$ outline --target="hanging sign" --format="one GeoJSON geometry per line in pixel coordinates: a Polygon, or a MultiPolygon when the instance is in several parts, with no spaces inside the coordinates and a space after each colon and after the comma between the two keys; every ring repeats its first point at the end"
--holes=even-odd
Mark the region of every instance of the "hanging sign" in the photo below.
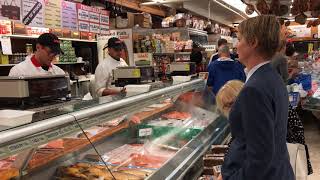
{"type": "Polygon", "coordinates": [[[12,1],[4,0],[0,0],[0,19],[11,20],[21,21],[21,1],[19,0],[10,0],[12,1]]]}
{"type": "Polygon", "coordinates": [[[61,28],[61,0],[45,0],[45,13],[44,19],[45,27],[52,28],[61,28]]]}
{"type": "Polygon", "coordinates": [[[44,1],[42,0],[23,0],[22,3],[22,10],[23,8],[22,15],[22,20],[23,24],[30,26],[37,27],[43,27],[44,25],[44,1]]]}
{"type": "Polygon", "coordinates": [[[66,1],[62,1],[61,7],[62,7],[62,16],[61,20],[62,28],[65,28],[77,31],[78,30],[77,17],[78,17],[77,12],[76,3],[74,3],[66,1]]]}

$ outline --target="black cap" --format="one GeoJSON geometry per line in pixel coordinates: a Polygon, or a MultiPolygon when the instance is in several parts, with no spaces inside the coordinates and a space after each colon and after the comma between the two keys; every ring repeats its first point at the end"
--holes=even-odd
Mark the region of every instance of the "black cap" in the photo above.
{"type": "Polygon", "coordinates": [[[122,42],[119,38],[115,37],[111,37],[108,41],[108,42],[104,48],[103,49],[103,50],[107,48],[113,48],[117,50],[120,50],[124,48],[123,40],[122,42]]]}
{"type": "Polygon", "coordinates": [[[55,35],[51,33],[46,33],[42,34],[38,37],[37,42],[38,43],[43,46],[48,47],[51,49],[52,53],[59,54],[64,54],[60,47],[60,42],[59,38],[55,35]]]}

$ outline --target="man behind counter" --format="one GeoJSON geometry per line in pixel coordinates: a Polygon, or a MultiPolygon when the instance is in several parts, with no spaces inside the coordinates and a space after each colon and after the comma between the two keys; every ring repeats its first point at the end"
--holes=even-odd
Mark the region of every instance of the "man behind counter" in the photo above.
{"type": "Polygon", "coordinates": [[[38,37],[36,47],[36,52],[32,55],[26,57],[25,61],[22,62],[14,66],[10,71],[9,76],[13,77],[28,76],[26,77],[34,76],[57,75],[64,75],[65,73],[62,69],[52,63],[53,59],[58,55],[62,53],[60,46],[60,42],[58,38],[58,37],[53,34],[49,33],[45,33],[41,35],[38,37]]]}
{"type": "Polygon", "coordinates": [[[116,67],[121,67],[128,66],[127,64],[121,57],[122,50],[124,49],[124,43],[119,39],[115,37],[113,37],[109,39],[107,45],[103,48],[105,49],[103,50],[108,49],[108,54],[106,58],[101,62],[99,64],[96,69],[95,74],[95,88],[97,96],[105,96],[119,94],[125,91],[125,89],[120,89],[115,87],[111,87],[112,75],[112,70],[118,68],[116,67]]]}

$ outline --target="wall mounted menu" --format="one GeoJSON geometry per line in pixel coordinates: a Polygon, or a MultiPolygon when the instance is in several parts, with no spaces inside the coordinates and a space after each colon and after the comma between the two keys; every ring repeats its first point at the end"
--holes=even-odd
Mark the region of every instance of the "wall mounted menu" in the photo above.
{"type": "Polygon", "coordinates": [[[45,13],[44,19],[45,27],[54,28],[61,28],[61,0],[45,0],[45,13]]]}
{"type": "Polygon", "coordinates": [[[22,20],[23,24],[30,26],[37,27],[43,27],[44,25],[44,17],[43,19],[44,13],[44,1],[42,0],[23,0],[22,3],[22,20]]]}
{"type": "Polygon", "coordinates": [[[101,10],[100,13],[100,33],[104,35],[108,34],[108,32],[110,28],[109,27],[110,22],[109,19],[110,12],[109,11],[101,10]]]}
{"type": "Polygon", "coordinates": [[[0,0],[0,19],[12,20],[21,21],[21,1],[19,0],[10,0],[12,1],[4,0],[0,0]]]}
{"type": "Polygon", "coordinates": [[[61,14],[62,19],[61,20],[62,28],[65,28],[78,31],[77,16],[77,12],[76,3],[69,2],[67,1],[62,1],[61,8],[62,6],[62,16],[61,14]]]}
{"type": "Polygon", "coordinates": [[[90,30],[90,13],[92,8],[88,6],[83,5],[78,3],[77,6],[78,23],[79,31],[85,32],[89,32],[90,30]]]}
{"type": "Polygon", "coordinates": [[[90,32],[95,33],[100,33],[100,9],[95,8],[91,8],[91,12],[89,12],[90,26],[90,32]]]}

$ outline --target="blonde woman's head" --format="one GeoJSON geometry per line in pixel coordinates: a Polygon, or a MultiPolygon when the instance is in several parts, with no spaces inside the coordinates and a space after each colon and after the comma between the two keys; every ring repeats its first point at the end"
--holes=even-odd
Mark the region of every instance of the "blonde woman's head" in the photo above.
{"type": "Polygon", "coordinates": [[[240,92],[243,87],[244,83],[238,80],[230,80],[232,81],[228,81],[218,92],[216,98],[217,107],[220,112],[226,117],[228,117],[230,112],[231,108],[240,92]]]}

